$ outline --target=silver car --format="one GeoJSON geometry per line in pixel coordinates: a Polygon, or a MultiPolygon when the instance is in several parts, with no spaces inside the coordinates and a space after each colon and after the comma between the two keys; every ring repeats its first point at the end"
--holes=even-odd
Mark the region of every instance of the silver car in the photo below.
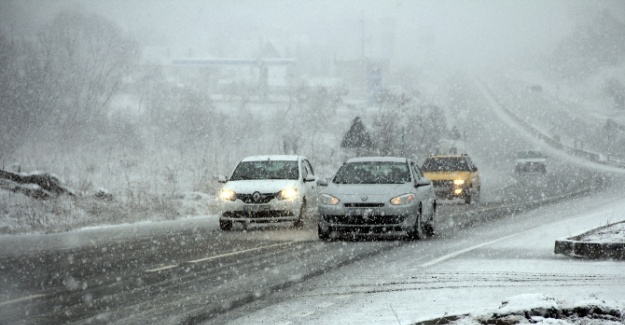
{"type": "Polygon", "coordinates": [[[347,160],[340,168],[332,180],[320,194],[319,207],[318,235],[320,239],[328,239],[332,232],[383,233],[402,231],[406,233],[410,239],[419,239],[434,233],[436,208],[436,202],[432,182],[424,176],[417,164],[410,159],[395,157],[361,157],[347,160]]]}

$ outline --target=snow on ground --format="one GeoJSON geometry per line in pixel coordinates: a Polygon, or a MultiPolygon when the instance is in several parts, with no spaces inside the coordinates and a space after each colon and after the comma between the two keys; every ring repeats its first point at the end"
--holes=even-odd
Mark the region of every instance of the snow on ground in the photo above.
{"type": "Polygon", "coordinates": [[[481,314],[477,313],[470,314],[447,324],[454,325],[490,324],[497,322],[507,322],[507,324],[542,324],[565,325],[571,324],[598,325],[622,324],[625,319],[625,303],[613,301],[607,301],[593,297],[576,301],[559,300],[553,297],[535,293],[533,294],[524,294],[513,296],[502,301],[501,305],[497,308],[481,314]]]}
{"type": "Polygon", "coordinates": [[[625,243],[625,223],[615,223],[609,225],[605,227],[600,228],[585,234],[581,236],[580,241],[588,242],[603,243],[625,243]]]}
{"type": "Polygon", "coordinates": [[[36,234],[0,235],[0,255],[19,255],[46,250],[58,250],[69,249],[87,246],[100,246],[115,242],[122,242],[128,239],[133,239],[165,233],[169,231],[175,231],[199,229],[218,229],[218,215],[198,215],[175,220],[159,221],[146,220],[141,222],[111,225],[90,226],[67,232],[42,235],[36,234]]]}
{"type": "MultiPolygon", "coordinates": [[[[281,302],[264,308],[233,321],[232,324],[245,324],[257,319],[269,324],[409,324],[444,316],[469,314],[482,315],[497,310],[503,301],[513,301],[508,309],[517,308],[538,307],[551,301],[534,300],[530,297],[553,297],[560,308],[600,302],[620,308],[622,314],[625,300],[625,267],[622,261],[601,260],[597,261],[578,259],[554,254],[554,241],[603,225],[608,221],[625,221],[625,202],[618,190],[611,196],[599,195],[592,197],[584,197],[532,211],[523,212],[499,221],[494,221],[488,226],[479,226],[453,238],[432,239],[400,247],[391,252],[347,266],[305,283],[298,289],[283,293],[281,302]]],[[[568,324],[562,322],[550,324],[568,324]]]]}
{"type": "Polygon", "coordinates": [[[135,193],[131,195],[117,195],[101,189],[92,194],[87,194],[71,197],[66,195],[54,196],[44,200],[31,197],[24,194],[0,190],[0,234],[36,234],[51,233],[75,230],[87,227],[99,227],[112,224],[119,224],[141,222],[154,222],[203,215],[214,211],[216,204],[214,196],[207,193],[194,191],[172,194],[135,193]]]}

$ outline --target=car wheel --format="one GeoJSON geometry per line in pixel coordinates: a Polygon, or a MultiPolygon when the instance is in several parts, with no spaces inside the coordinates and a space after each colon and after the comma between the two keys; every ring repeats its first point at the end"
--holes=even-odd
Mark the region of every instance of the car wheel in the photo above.
{"type": "Polygon", "coordinates": [[[229,220],[219,220],[220,229],[223,231],[229,231],[231,230],[233,226],[233,222],[229,220]]]}
{"type": "Polygon", "coordinates": [[[318,227],[318,235],[319,239],[324,240],[326,240],[330,239],[330,230],[324,231],[322,229],[319,225],[318,227]]]}
{"type": "Polygon", "coordinates": [[[304,221],[306,217],[307,207],[306,201],[304,200],[300,209],[300,212],[298,220],[294,221],[294,227],[299,229],[303,228],[304,224],[304,221]]]}
{"type": "Polygon", "coordinates": [[[432,213],[431,220],[425,224],[424,225],[424,232],[427,237],[431,237],[435,235],[435,221],[436,209],[436,205],[433,205],[432,209],[432,213]]]}
{"type": "Polygon", "coordinates": [[[478,187],[476,191],[474,193],[472,197],[472,202],[476,204],[478,204],[480,202],[481,198],[481,189],[478,187]]]}
{"type": "Polygon", "coordinates": [[[472,200],[472,194],[471,192],[473,191],[468,191],[465,196],[465,204],[471,204],[472,200]]]}
{"type": "Polygon", "coordinates": [[[416,217],[416,221],[414,226],[407,233],[409,241],[410,240],[418,240],[422,238],[424,238],[422,221],[421,218],[421,207],[419,207],[416,217]]]}

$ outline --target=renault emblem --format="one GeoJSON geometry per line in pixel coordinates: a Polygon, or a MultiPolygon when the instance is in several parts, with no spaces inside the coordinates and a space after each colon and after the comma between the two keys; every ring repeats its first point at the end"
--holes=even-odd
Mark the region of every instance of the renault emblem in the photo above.
{"type": "Polygon", "coordinates": [[[363,201],[367,201],[368,200],[368,196],[364,195],[362,196],[361,197],[362,202],[363,201]]]}

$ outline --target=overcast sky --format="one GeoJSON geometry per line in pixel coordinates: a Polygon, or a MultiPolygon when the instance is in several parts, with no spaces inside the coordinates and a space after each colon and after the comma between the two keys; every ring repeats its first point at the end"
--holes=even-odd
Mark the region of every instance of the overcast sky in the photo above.
{"type": "Polygon", "coordinates": [[[389,58],[407,62],[429,56],[451,61],[472,61],[507,60],[549,51],[576,23],[585,19],[590,14],[607,7],[623,20],[625,10],[625,1],[547,1],[543,0],[523,1],[477,1],[473,0],[427,1],[365,1],[361,0],[345,1],[328,0],[302,1],[225,0],[181,1],[118,0],[112,1],[65,1],[3,0],[0,6],[1,27],[16,34],[33,30],[54,16],[57,11],[69,8],[79,8],[98,13],[109,18],[147,45],[169,47],[176,55],[213,56],[225,57],[246,55],[245,49],[270,40],[283,56],[293,56],[297,47],[312,49],[343,59],[357,59],[362,56],[363,42],[365,56],[389,58]]]}

